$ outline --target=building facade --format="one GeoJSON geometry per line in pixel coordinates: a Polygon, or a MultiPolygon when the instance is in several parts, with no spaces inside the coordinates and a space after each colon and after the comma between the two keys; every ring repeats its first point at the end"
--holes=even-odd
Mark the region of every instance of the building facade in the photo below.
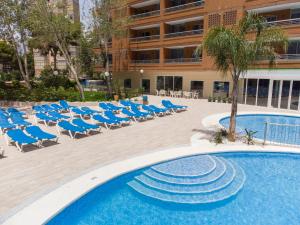
{"type": "Polygon", "coordinates": [[[132,19],[128,32],[128,37],[123,39],[113,39],[111,49],[110,47],[112,61],[111,68],[114,77],[123,81],[125,86],[134,88],[142,86],[147,93],[155,94],[157,89],[172,90],[197,91],[201,97],[224,95],[228,96],[232,87],[230,76],[225,76],[216,70],[212,59],[203,52],[200,56],[194,54],[195,49],[199,46],[210,27],[221,24],[230,25],[237,23],[247,12],[256,12],[265,17],[270,26],[279,26],[284,29],[289,39],[289,46],[287,52],[278,56],[276,66],[269,71],[267,61],[260,61],[240,82],[240,101],[248,104],[252,104],[294,109],[299,107],[298,100],[300,87],[300,0],[230,0],[226,1],[220,0],[211,1],[195,0],[129,0],[127,8],[128,13],[132,19]],[[141,68],[145,73],[140,74],[141,68]]]}
{"type": "MultiPolygon", "coordinates": [[[[34,49],[33,54],[34,52],[34,56],[35,74],[39,75],[43,69],[47,66],[51,66],[53,68],[54,63],[54,59],[52,55],[50,54],[45,55],[40,51],[38,49],[34,49]]],[[[71,21],[78,22],[80,22],[80,13],[79,0],[59,0],[59,2],[63,2],[63,4],[67,7],[64,7],[65,13],[71,21]]],[[[64,57],[59,54],[57,56],[57,69],[61,70],[66,69],[67,69],[67,65],[65,60],[64,57]]],[[[70,47],[70,52],[72,56],[74,56],[78,53],[76,47],[70,47]]],[[[53,4],[53,5],[57,4],[58,0],[48,0],[49,4],[53,4]]]]}

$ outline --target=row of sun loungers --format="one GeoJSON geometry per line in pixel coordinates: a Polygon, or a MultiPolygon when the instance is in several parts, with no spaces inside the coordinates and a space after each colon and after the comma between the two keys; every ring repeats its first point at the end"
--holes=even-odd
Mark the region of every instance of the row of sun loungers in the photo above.
{"type": "MultiPolygon", "coordinates": [[[[133,121],[143,121],[151,119],[155,117],[168,115],[175,112],[179,112],[187,109],[186,106],[175,105],[168,100],[163,100],[161,107],[153,105],[145,105],[132,102],[131,101],[121,100],[119,105],[115,105],[111,103],[107,103],[103,102],[99,103],[99,109],[95,110],[85,106],[82,107],[73,106],[63,100],[56,103],[33,106],[35,114],[36,123],[42,122],[44,125],[48,126],[52,124],[56,124],[59,135],[63,132],[67,132],[71,138],[76,138],[77,134],[87,135],[91,132],[101,132],[101,125],[108,129],[114,127],[121,127],[124,125],[128,125],[133,121]],[[84,119],[91,119],[94,123],[88,122],[84,119]]],[[[10,108],[6,110],[0,108],[0,126],[1,132],[6,134],[7,144],[14,143],[20,151],[23,151],[23,146],[33,144],[39,147],[42,147],[44,141],[52,140],[57,142],[59,138],[55,135],[44,131],[38,126],[34,126],[29,122],[24,119],[27,114],[14,108],[10,108]]]]}

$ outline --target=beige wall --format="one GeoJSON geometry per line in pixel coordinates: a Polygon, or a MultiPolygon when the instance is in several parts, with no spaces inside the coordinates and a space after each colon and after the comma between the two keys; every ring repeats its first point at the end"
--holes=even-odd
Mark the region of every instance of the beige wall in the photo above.
{"type": "MultiPolygon", "coordinates": [[[[183,76],[183,91],[190,91],[190,85],[191,81],[204,81],[204,85],[203,96],[205,98],[212,96],[213,90],[213,85],[214,81],[230,81],[230,92],[232,87],[230,76],[223,76],[221,73],[216,71],[209,70],[207,71],[182,71],[178,72],[174,71],[166,71],[162,72],[150,71],[146,71],[143,75],[143,79],[150,79],[150,88],[151,94],[155,94],[157,76],[183,76]]],[[[132,79],[132,88],[136,88],[140,87],[141,81],[141,77],[138,71],[134,71],[132,72],[117,72],[113,74],[113,78],[121,80],[122,84],[125,79],[132,79]]]]}

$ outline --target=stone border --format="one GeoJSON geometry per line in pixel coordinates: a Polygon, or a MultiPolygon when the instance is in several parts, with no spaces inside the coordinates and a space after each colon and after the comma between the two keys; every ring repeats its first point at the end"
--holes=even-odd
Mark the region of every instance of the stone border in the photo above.
{"type": "MultiPolygon", "coordinates": [[[[158,163],[186,156],[201,154],[228,152],[239,152],[243,151],[252,152],[277,152],[296,153],[300,154],[300,148],[273,146],[274,145],[262,146],[254,145],[250,146],[239,143],[215,145],[207,140],[204,133],[197,133],[191,137],[191,146],[180,147],[163,150],[136,157],[104,166],[87,173],[59,187],[51,192],[46,194],[32,203],[23,208],[3,222],[3,225],[23,225],[25,220],[27,224],[36,225],[45,224],[60,212],[75,201],[93,189],[106,182],[123,174],[149,166],[158,163]]],[[[219,119],[229,115],[228,113],[224,113],[206,117],[202,121],[203,125],[209,130],[216,126],[220,126],[219,119]]],[[[286,115],[299,116],[295,114],[276,113],[256,112],[244,112],[238,114],[249,114],[254,113],[286,115]]]]}

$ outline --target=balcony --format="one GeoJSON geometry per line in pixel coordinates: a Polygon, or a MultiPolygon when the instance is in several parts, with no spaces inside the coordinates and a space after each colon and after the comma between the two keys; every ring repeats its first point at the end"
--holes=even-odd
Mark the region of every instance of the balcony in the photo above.
{"type": "Polygon", "coordinates": [[[295,18],[294,19],[290,19],[280,20],[267,22],[265,23],[269,26],[287,26],[300,25],[300,18],[295,18]]]}
{"type": "Polygon", "coordinates": [[[300,60],[300,54],[279,54],[281,55],[277,55],[276,60],[300,60]]]}
{"type": "Polygon", "coordinates": [[[143,41],[158,40],[160,37],[160,35],[153,35],[149,36],[145,36],[137,37],[130,38],[130,42],[138,42],[143,41]]]}
{"type": "Polygon", "coordinates": [[[161,60],[157,59],[147,59],[143,60],[131,60],[131,63],[134,64],[159,64],[159,61],[161,60]]]}
{"type": "Polygon", "coordinates": [[[185,36],[189,36],[203,34],[203,29],[199,29],[195,30],[191,30],[189,31],[179,32],[169,33],[165,34],[165,38],[181,37],[185,36]]]}
{"type": "Polygon", "coordinates": [[[168,13],[177,11],[182,10],[188,9],[190,8],[199,7],[204,5],[204,1],[202,0],[198,1],[195,1],[190,3],[177,5],[176,6],[172,6],[165,9],[165,12],[168,13]]]}
{"type": "Polygon", "coordinates": [[[197,63],[201,62],[202,58],[200,57],[196,57],[192,58],[177,58],[165,59],[164,63],[165,62],[167,64],[178,64],[193,63],[197,63]]]}
{"type": "Polygon", "coordinates": [[[144,18],[147,17],[160,15],[160,10],[157,10],[148,12],[137,14],[131,16],[132,19],[144,18]]]}
{"type": "Polygon", "coordinates": [[[152,16],[156,16],[160,14],[160,1],[158,0],[150,0],[146,1],[143,1],[139,3],[132,5],[131,4],[129,9],[130,11],[131,18],[135,19],[148,17],[152,16]]]}

